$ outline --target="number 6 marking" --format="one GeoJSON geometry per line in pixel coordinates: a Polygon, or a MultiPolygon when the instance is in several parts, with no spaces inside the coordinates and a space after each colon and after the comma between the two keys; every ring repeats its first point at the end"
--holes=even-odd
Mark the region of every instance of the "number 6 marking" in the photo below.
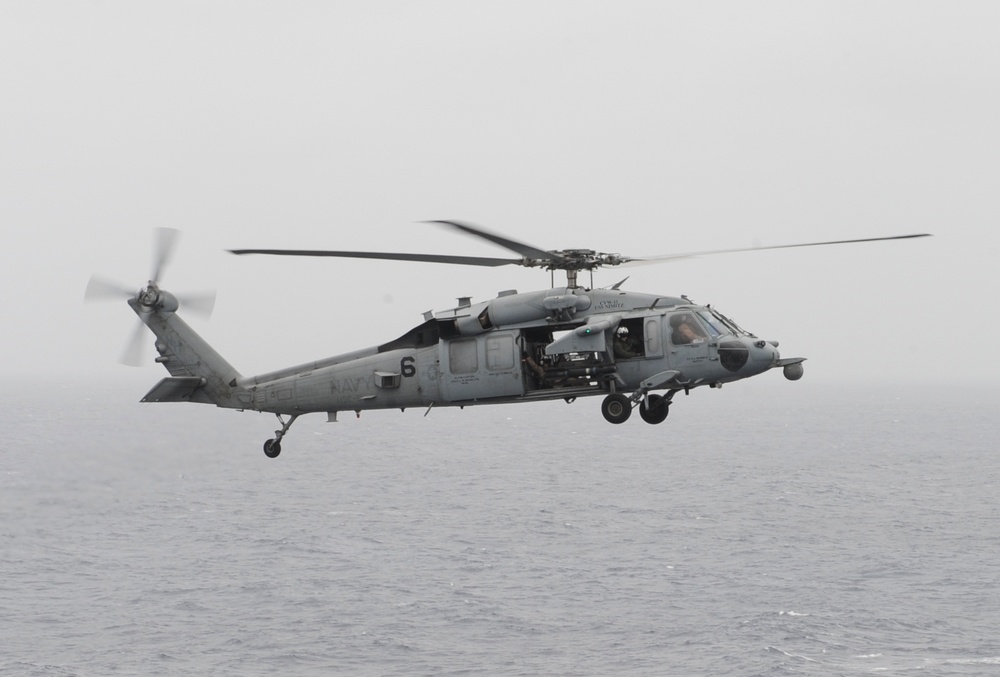
{"type": "Polygon", "coordinates": [[[400,365],[401,373],[403,377],[413,377],[416,373],[416,369],[414,365],[415,358],[411,356],[401,358],[400,365]]]}

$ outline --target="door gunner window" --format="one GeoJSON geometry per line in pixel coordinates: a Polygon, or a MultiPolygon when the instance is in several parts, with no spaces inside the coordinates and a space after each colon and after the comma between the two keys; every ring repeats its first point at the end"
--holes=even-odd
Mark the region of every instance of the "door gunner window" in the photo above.
{"type": "Polygon", "coordinates": [[[613,351],[616,359],[627,359],[645,356],[644,344],[643,323],[642,318],[629,318],[621,321],[613,336],[613,351]]]}

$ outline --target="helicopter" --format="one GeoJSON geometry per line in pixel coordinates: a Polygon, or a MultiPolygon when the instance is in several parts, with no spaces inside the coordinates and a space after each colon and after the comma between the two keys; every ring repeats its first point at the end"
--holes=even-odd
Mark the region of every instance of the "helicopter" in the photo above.
{"type": "Polygon", "coordinates": [[[601,413],[610,424],[624,424],[636,409],[644,422],[657,425],[666,421],[675,395],[702,387],[715,388],[778,368],[793,382],[803,377],[805,357],[781,358],[777,341],[760,339],[712,306],[698,304],[687,298],[622,290],[625,280],[606,288],[593,288],[593,272],[599,268],[653,263],[712,254],[920,238],[923,234],[706,251],[638,258],[586,249],[544,250],[461,221],[433,221],[441,226],[492,242],[517,254],[517,259],[409,253],[278,249],[232,249],[234,255],[337,257],[495,267],[513,265],[550,271],[552,287],[534,292],[501,291],[496,298],[476,303],[463,296],[454,308],[424,314],[422,322],[392,341],[260,375],[243,376],[177,314],[181,307],[210,314],[215,295],[178,296],[160,287],[160,278],[177,242],[178,230],[158,228],[153,270],[148,283],[137,291],[94,275],[88,285],[84,299],[124,298],[141,321],[122,361],[137,365],[146,327],[155,337],[156,361],[170,373],[144,395],[140,402],[192,402],[239,410],[274,413],[280,426],[262,446],[267,457],[276,459],[292,424],[305,413],[325,413],[331,423],[343,412],[420,407],[428,413],[435,407],[563,400],[571,404],[581,397],[602,396],[601,413]],[[590,272],[590,287],[579,285],[579,272],[590,272]],[[555,271],[566,273],[565,286],[555,287],[555,271]]]}

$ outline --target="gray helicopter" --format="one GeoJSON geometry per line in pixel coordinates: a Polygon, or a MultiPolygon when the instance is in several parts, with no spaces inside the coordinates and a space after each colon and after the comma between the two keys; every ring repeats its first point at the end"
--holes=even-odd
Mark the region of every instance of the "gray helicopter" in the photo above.
{"type": "Polygon", "coordinates": [[[476,303],[462,297],[454,309],[424,314],[423,322],[393,341],[348,353],[255,376],[243,376],[176,314],[180,307],[210,313],[215,296],[177,296],[161,288],[158,281],[177,241],[177,230],[159,229],[152,279],[137,292],[93,276],[84,299],[124,297],[141,322],[123,361],[138,364],[144,324],[155,336],[156,361],[170,372],[143,397],[141,402],[191,402],[276,414],[280,427],[263,445],[267,457],[278,457],[283,439],[299,415],[324,412],[333,423],[340,412],[417,407],[464,406],[563,399],[570,404],[580,397],[603,395],[601,413],[612,425],[626,422],[635,408],[644,422],[657,425],[667,418],[675,394],[703,386],[714,388],[780,367],[789,381],[802,378],[804,357],[781,358],[777,342],[758,338],[709,305],[696,304],[687,298],[625,291],[621,281],[608,289],[593,289],[592,274],[599,267],[646,263],[710,254],[918,238],[926,234],[709,251],[640,258],[583,249],[543,250],[460,221],[435,221],[442,225],[492,242],[518,254],[518,259],[382,252],[263,249],[230,249],[233,254],[361,258],[495,267],[515,265],[552,271],[566,271],[566,286],[525,293],[502,291],[496,298],[476,303]],[[578,272],[591,272],[591,288],[578,285],[578,272]]]}

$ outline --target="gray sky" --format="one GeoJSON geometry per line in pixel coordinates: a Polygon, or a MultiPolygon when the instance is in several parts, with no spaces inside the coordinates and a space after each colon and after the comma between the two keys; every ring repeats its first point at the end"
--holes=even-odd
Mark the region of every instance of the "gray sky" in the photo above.
{"type": "MultiPolygon", "coordinates": [[[[83,305],[82,294],[92,272],[140,287],[150,273],[151,228],[170,225],[185,232],[163,286],[174,291],[215,288],[219,296],[212,320],[188,320],[245,375],[386,342],[465,294],[479,301],[509,287],[525,291],[549,286],[548,274],[515,268],[483,269],[409,263],[233,257],[222,250],[240,247],[334,248],[506,256],[506,250],[419,221],[460,218],[544,248],[582,247],[634,255],[928,232],[934,239],[727,255],[656,266],[600,271],[594,283],[606,287],[631,274],[626,290],[687,295],[714,305],[763,338],[781,340],[783,356],[807,356],[806,380],[1000,380],[1000,351],[993,349],[1000,262],[1000,4],[993,2],[674,3],[670,2],[240,2],[4,2],[0,7],[0,209],[3,373],[120,375],[129,369],[116,362],[136,320],[125,304],[83,305]]],[[[167,372],[152,364],[137,371],[152,383],[167,372]]]]}

